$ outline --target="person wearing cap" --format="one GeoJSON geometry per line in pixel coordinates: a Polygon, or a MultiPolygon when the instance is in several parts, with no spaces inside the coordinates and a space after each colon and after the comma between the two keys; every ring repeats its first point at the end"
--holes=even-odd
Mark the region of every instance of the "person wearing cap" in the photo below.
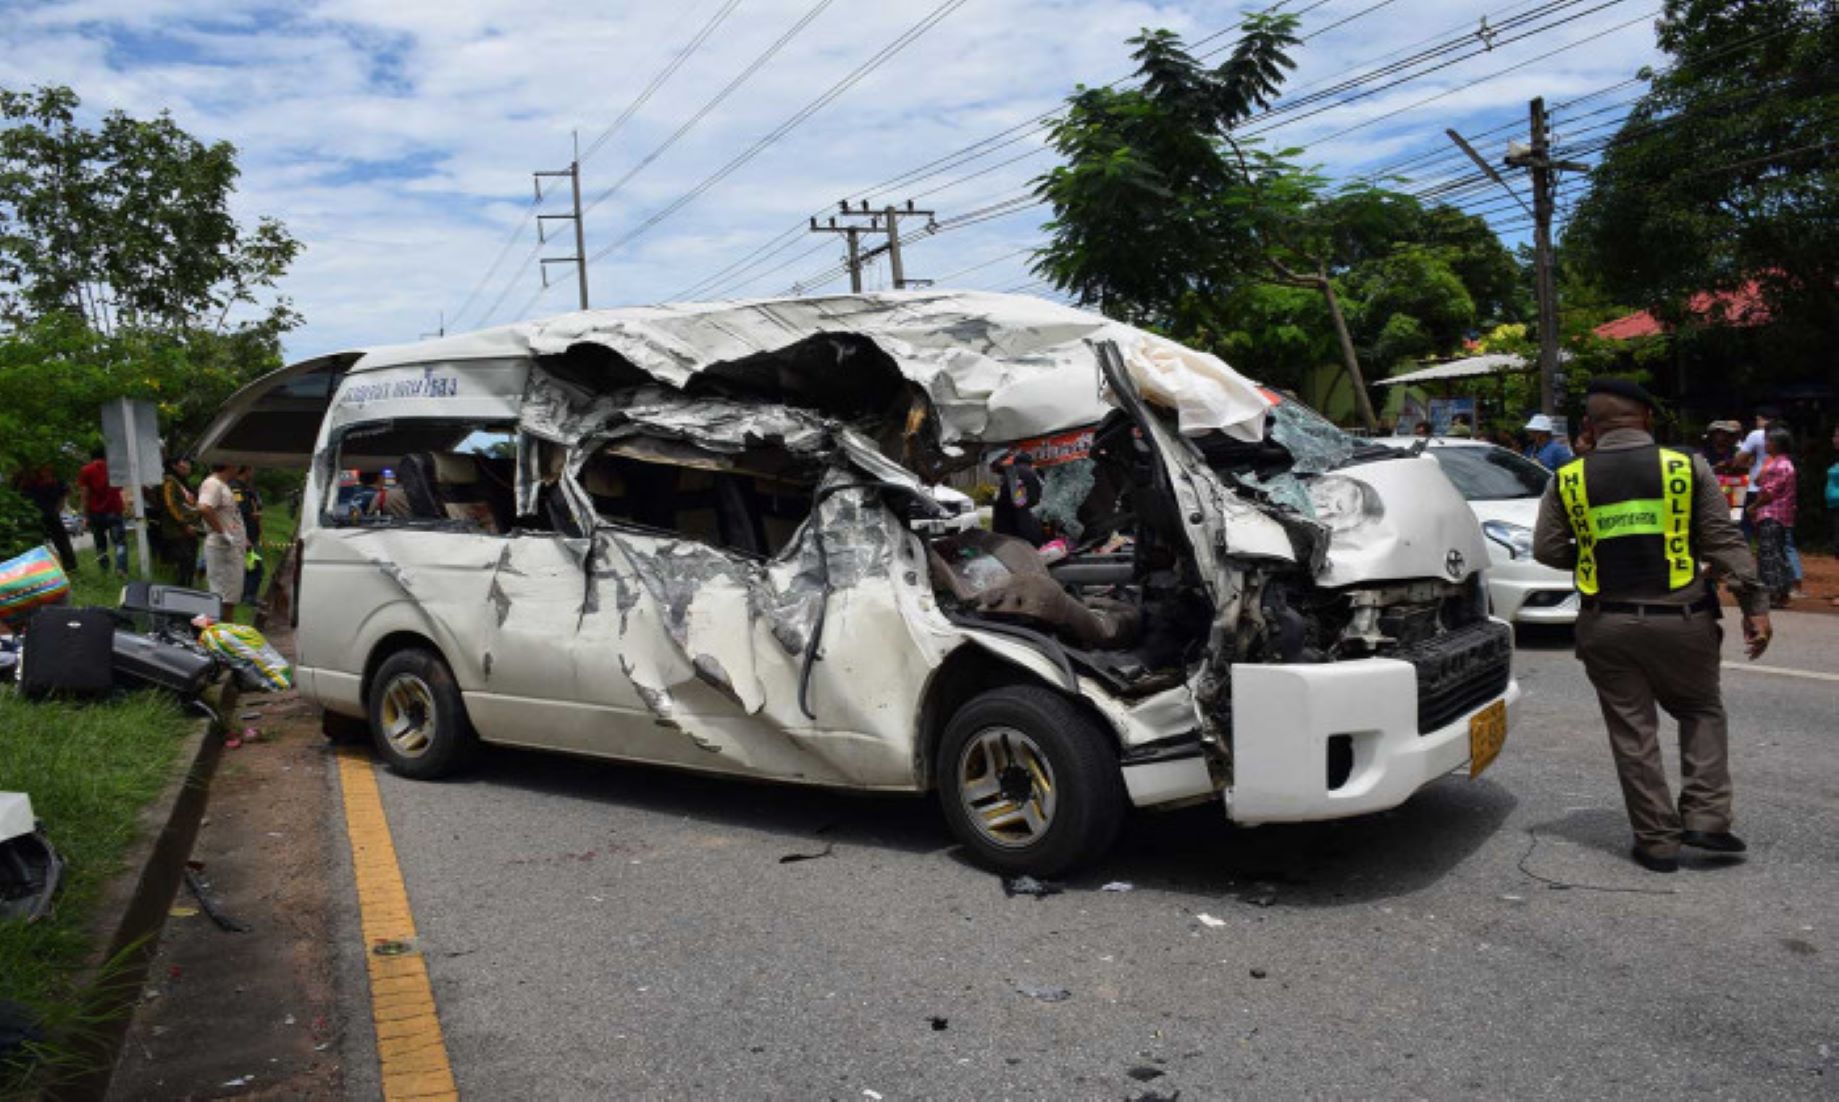
{"type": "Polygon", "coordinates": [[[1733,793],[1728,765],[1727,722],[1719,684],[1722,633],[1715,581],[1722,577],[1742,608],[1747,655],[1753,660],[1763,654],[1771,638],[1768,602],[1753,559],[1706,460],[1656,445],[1652,432],[1657,402],[1629,379],[1598,378],[1588,385],[1587,412],[1595,443],[1589,454],[1561,466],[1541,499],[1534,535],[1534,559],[1551,567],[1571,570],[1582,599],[1575,630],[1576,652],[1598,695],[1634,836],[1633,859],[1652,872],[1674,872],[1682,845],[1729,855],[1748,848],[1731,830],[1733,793]],[[1660,753],[1657,706],[1679,722],[1683,789],[1674,805],[1660,753]]]}
{"type": "Polygon", "coordinates": [[[1731,509],[1740,517],[1747,495],[1748,474],[1737,464],[1737,439],[1741,434],[1741,426],[1736,420],[1717,420],[1709,424],[1702,443],[1701,452],[1714,473],[1731,509]]]}
{"type": "Polygon", "coordinates": [[[1524,455],[1550,470],[1555,471],[1563,464],[1573,459],[1573,453],[1562,441],[1555,438],[1555,425],[1549,415],[1542,413],[1532,416],[1524,427],[1530,438],[1530,443],[1524,455]]]}

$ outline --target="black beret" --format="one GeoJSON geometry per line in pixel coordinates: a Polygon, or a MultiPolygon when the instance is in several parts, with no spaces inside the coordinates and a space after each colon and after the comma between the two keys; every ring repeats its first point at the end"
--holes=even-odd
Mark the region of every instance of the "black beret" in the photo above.
{"type": "Polygon", "coordinates": [[[1659,400],[1639,384],[1630,379],[1616,376],[1597,376],[1590,380],[1586,388],[1586,395],[1607,394],[1637,402],[1657,411],[1661,408],[1659,400]]]}

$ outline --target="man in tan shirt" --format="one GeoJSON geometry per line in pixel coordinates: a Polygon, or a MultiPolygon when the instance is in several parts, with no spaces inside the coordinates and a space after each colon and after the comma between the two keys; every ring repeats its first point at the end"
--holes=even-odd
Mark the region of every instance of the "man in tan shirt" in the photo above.
{"type": "Polygon", "coordinates": [[[1748,847],[1731,832],[1733,794],[1728,765],[1727,724],[1719,683],[1722,631],[1715,582],[1722,578],[1741,606],[1748,656],[1761,656],[1771,637],[1767,598],[1754,561],[1705,460],[1656,446],[1652,432],[1656,401],[1627,379],[1592,381],[1586,411],[1595,446],[1589,454],[1559,468],[1541,501],[1534,537],[1534,558],[1549,566],[1572,571],[1583,600],[1576,628],[1576,652],[1597,692],[1635,838],[1633,859],[1652,872],[1673,872],[1681,844],[1720,853],[1741,853],[1748,847]],[[1679,721],[1683,785],[1676,808],[1671,797],[1659,748],[1657,706],[1679,721]]]}

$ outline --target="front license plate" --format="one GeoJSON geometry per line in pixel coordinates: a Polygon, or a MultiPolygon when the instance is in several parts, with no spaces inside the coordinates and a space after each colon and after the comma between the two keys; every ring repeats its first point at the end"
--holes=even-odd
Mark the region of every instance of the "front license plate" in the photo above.
{"type": "Polygon", "coordinates": [[[1471,717],[1469,728],[1469,736],[1471,748],[1470,778],[1477,777],[1496,759],[1505,741],[1507,730],[1507,715],[1505,701],[1496,701],[1471,717]]]}

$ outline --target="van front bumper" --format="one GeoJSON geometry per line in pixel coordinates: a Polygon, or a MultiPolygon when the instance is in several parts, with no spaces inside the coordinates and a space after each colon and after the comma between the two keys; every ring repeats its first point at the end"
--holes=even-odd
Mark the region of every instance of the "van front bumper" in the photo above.
{"type": "Polygon", "coordinates": [[[1471,720],[1482,711],[1504,701],[1510,724],[1522,691],[1509,675],[1504,689],[1475,700],[1431,729],[1419,731],[1419,668],[1408,660],[1378,658],[1316,664],[1242,665],[1233,667],[1232,780],[1224,796],[1229,819],[1246,824],[1334,819],[1398,807],[1424,784],[1469,765],[1471,720]]]}

